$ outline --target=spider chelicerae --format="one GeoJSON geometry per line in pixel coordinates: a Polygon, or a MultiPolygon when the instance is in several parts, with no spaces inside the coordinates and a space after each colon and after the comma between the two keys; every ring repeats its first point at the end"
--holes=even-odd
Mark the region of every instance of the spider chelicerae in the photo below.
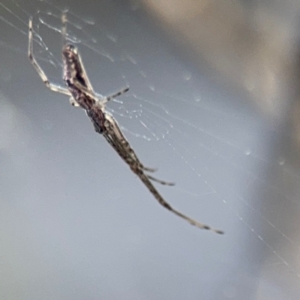
{"type": "Polygon", "coordinates": [[[76,107],[82,107],[91,121],[96,132],[103,135],[107,141],[127,164],[135,175],[137,175],[161,205],[178,216],[186,220],[191,224],[202,229],[210,230],[221,235],[223,231],[216,229],[192,219],[171,207],[163,198],[154,186],[151,181],[157,182],[163,185],[167,185],[171,186],[175,184],[160,180],[148,174],[156,170],[146,167],[141,163],[136,154],[125,137],[113,116],[104,109],[107,102],[123,94],[130,89],[127,87],[114,94],[105,97],[94,92],[93,88],[88,78],[78,50],[74,45],[66,42],[66,27],[67,21],[66,14],[62,13],[62,26],[63,46],[62,50],[63,70],[63,79],[66,85],[66,89],[61,86],[51,83],[48,79],[45,73],[37,62],[33,54],[33,39],[32,18],[29,19],[29,32],[28,53],[29,59],[44,83],[50,90],[56,92],[69,96],[71,104],[76,107]]]}

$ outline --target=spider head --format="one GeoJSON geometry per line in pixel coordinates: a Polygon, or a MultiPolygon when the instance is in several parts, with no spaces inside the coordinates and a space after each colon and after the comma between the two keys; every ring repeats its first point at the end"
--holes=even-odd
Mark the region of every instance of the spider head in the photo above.
{"type": "Polygon", "coordinates": [[[63,56],[67,59],[76,59],[78,56],[78,51],[77,47],[76,47],[72,44],[66,44],[63,48],[63,56]]]}
{"type": "Polygon", "coordinates": [[[66,44],[63,48],[63,59],[64,63],[63,78],[69,88],[73,83],[72,82],[76,81],[80,83],[82,86],[87,87],[87,85],[86,81],[84,77],[84,69],[82,64],[80,55],[78,51],[77,47],[71,44],[66,44]]]}
{"type": "Polygon", "coordinates": [[[74,45],[70,44],[66,44],[63,48],[62,52],[64,64],[64,70],[65,78],[69,78],[73,77],[73,78],[77,76],[77,73],[81,73],[81,65],[78,50],[74,45]]]}

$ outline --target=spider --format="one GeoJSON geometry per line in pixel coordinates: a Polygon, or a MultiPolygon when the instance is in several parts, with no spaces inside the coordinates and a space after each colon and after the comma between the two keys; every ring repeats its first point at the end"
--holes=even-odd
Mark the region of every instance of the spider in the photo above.
{"type": "Polygon", "coordinates": [[[151,168],[145,167],[139,159],[122,132],[116,120],[105,109],[105,104],[111,100],[123,94],[130,89],[127,87],[114,94],[105,97],[99,94],[95,93],[87,75],[80,55],[77,48],[73,45],[66,42],[66,27],[67,21],[66,14],[62,13],[62,28],[63,46],[62,50],[63,72],[63,79],[66,85],[66,88],[50,82],[41,67],[36,60],[33,54],[33,39],[32,18],[29,19],[28,56],[31,63],[46,86],[52,91],[66,95],[70,97],[70,104],[76,107],[82,107],[91,121],[96,132],[103,135],[106,140],[127,164],[133,173],[137,175],[160,204],[164,207],[178,216],[186,220],[191,224],[199,228],[209,230],[222,235],[223,231],[214,228],[194,220],[178,211],[168,204],[153,185],[151,181],[157,182],[163,185],[171,186],[175,184],[158,179],[148,174],[157,170],[151,168]]]}

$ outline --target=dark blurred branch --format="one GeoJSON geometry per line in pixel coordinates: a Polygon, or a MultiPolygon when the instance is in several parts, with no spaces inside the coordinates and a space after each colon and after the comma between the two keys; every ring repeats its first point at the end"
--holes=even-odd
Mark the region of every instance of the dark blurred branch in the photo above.
{"type": "Polygon", "coordinates": [[[160,20],[166,30],[183,46],[193,53],[199,61],[205,59],[211,67],[234,86],[243,89],[265,114],[271,117],[280,118],[288,111],[295,95],[292,79],[297,71],[294,63],[297,53],[294,45],[298,38],[295,34],[295,28],[300,9],[300,1],[277,2],[259,1],[204,1],[188,0],[184,1],[174,0],[143,0],[148,12],[160,20]]]}

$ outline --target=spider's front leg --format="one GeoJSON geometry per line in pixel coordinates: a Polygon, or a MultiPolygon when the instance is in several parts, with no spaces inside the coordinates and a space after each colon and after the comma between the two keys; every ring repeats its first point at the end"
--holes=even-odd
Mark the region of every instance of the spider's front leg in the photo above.
{"type": "Polygon", "coordinates": [[[59,85],[51,83],[43,70],[36,60],[34,55],[33,52],[33,34],[32,21],[32,17],[31,19],[30,17],[29,22],[28,47],[28,56],[30,61],[34,67],[38,74],[41,79],[46,86],[47,87],[52,91],[60,93],[66,95],[70,96],[71,94],[69,90],[65,88],[59,86],[59,85]]]}

